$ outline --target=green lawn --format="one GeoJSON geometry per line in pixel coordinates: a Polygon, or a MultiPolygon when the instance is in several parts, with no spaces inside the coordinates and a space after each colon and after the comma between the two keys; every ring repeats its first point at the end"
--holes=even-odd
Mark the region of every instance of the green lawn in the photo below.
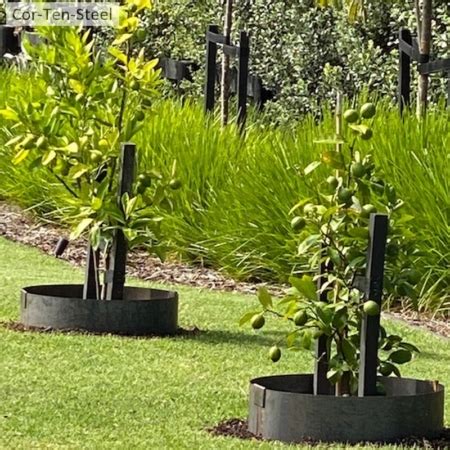
{"type": "MultiPolygon", "coordinates": [[[[203,332],[198,335],[187,337],[144,339],[68,334],[19,333],[0,328],[0,449],[200,449],[295,448],[287,445],[212,437],[204,429],[226,418],[246,416],[248,379],[259,375],[310,370],[313,362],[310,354],[289,353],[276,365],[269,363],[266,356],[267,346],[278,334],[270,322],[265,335],[238,328],[237,322],[241,314],[255,300],[247,296],[214,292],[184,287],[176,287],[180,293],[180,322],[183,327],[198,326],[203,332]]],[[[82,282],[82,271],[31,249],[0,239],[0,272],[2,291],[0,299],[0,320],[17,319],[20,286],[44,283],[82,282]]],[[[404,370],[404,376],[437,379],[450,386],[450,350],[449,341],[398,323],[390,323],[390,327],[403,334],[422,349],[422,354],[404,370]]],[[[450,419],[450,400],[446,404],[447,424],[450,419]]]]}

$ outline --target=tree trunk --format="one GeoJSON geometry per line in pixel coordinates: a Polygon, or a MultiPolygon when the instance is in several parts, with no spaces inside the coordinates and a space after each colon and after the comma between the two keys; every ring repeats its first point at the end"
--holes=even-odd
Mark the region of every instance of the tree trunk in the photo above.
{"type": "MultiPolygon", "coordinates": [[[[418,44],[420,53],[423,55],[429,56],[431,51],[431,41],[432,33],[431,29],[432,21],[432,0],[415,0],[416,6],[418,44]]],[[[424,117],[427,109],[428,88],[429,84],[429,75],[423,74],[419,74],[418,85],[417,108],[417,116],[420,118],[424,117]]]]}
{"type": "MultiPolygon", "coordinates": [[[[223,52],[222,63],[221,92],[221,117],[222,125],[226,126],[228,122],[229,112],[229,103],[230,81],[229,72],[230,74],[230,57],[223,52]]],[[[233,8],[233,0],[225,0],[225,14],[224,29],[225,43],[229,45],[231,42],[232,16],[233,8]]]]}

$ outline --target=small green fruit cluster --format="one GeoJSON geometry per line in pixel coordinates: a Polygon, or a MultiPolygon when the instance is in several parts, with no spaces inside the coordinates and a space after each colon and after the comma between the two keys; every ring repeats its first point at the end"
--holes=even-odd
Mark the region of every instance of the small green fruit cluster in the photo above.
{"type": "Polygon", "coordinates": [[[370,119],[374,117],[376,113],[376,106],[372,103],[366,103],[361,106],[359,113],[356,109],[349,109],[344,112],[343,117],[346,122],[349,123],[353,130],[357,132],[363,140],[369,140],[373,137],[373,132],[371,128],[367,126],[360,124],[362,120],[365,119],[370,119]],[[359,123],[359,125],[355,125],[359,123]]]}

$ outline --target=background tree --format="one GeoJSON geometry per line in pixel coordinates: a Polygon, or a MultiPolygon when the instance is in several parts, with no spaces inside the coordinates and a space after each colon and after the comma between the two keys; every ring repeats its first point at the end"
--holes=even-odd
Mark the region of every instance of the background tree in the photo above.
{"type": "MultiPolygon", "coordinates": [[[[230,68],[230,57],[223,51],[222,62],[221,94],[221,111],[222,125],[224,126],[228,123],[229,111],[230,78],[229,76],[230,68]]],[[[233,0],[224,0],[225,11],[224,20],[224,29],[225,43],[230,46],[231,40],[232,21],[233,5],[233,0]]]]}

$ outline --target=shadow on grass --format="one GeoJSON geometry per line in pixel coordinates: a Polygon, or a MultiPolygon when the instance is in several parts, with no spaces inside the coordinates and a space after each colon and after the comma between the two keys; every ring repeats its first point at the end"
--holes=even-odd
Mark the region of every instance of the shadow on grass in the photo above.
{"type": "Polygon", "coordinates": [[[286,336],[286,332],[280,331],[273,331],[262,334],[260,333],[251,334],[227,330],[202,330],[202,332],[197,335],[187,335],[182,337],[185,339],[193,339],[210,344],[232,344],[242,346],[253,346],[258,345],[263,346],[272,345],[277,342],[283,340],[286,336]]]}

